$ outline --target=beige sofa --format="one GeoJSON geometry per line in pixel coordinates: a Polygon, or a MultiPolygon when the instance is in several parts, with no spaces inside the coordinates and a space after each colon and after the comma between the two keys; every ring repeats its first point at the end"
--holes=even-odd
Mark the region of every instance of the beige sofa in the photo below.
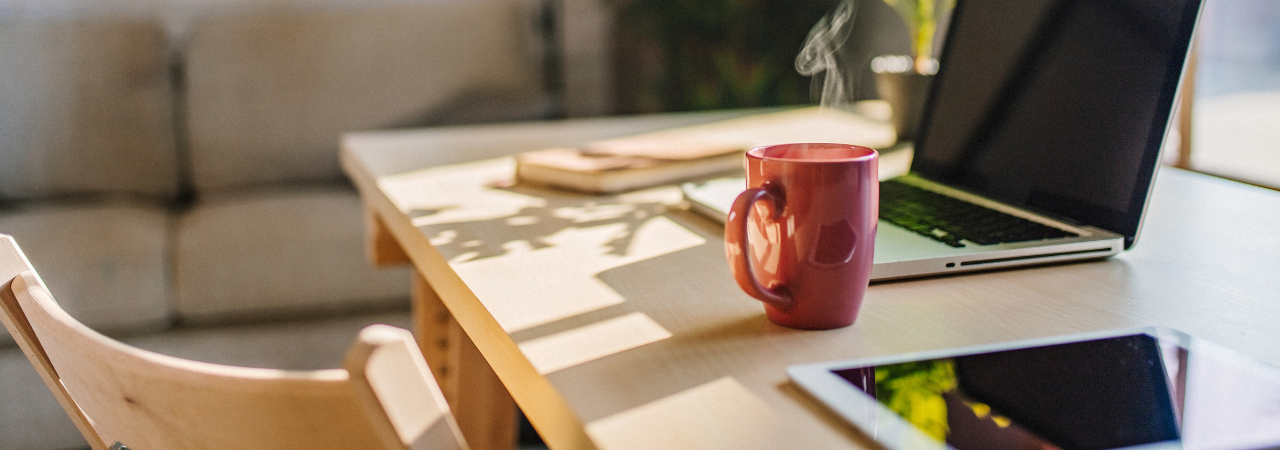
{"type": "MultiPolygon", "coordinates": [[[[342,131],[546,117],[554,104],[541,90],[536,2],[509,0],[313,0],[309,1],[187,0],[94,1],[4,0],[0,2],[0,232],[14,236],[65,308],[82,322],[134,345],[182,357],[223,363],[292,369],[337,367],[346,345],[362,325],[378,322],[407,326],[409,275],[406,270],[373,270],[364,259],[361,204],[337,164],[338,136],[342,131]]],[[[72,448],[85,444],[9,337],[0,330],[0,449],[72,448]]]]}

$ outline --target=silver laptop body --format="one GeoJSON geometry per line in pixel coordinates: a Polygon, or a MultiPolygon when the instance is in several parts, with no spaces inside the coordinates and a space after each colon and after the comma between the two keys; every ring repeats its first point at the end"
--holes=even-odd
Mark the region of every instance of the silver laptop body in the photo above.
{"type": "MultiPolygon", "coordinates": [[[[958,0],[940,64],[921,123],[910,173],[893,180],[1068,232],[1062,237],[985,245],[951,237],[951,245],[924,235],[943,231],[912,231],[884,220],[884,196],[877,234],[873,281],[1109,257],[1130,248],[1136,241],[1175,103],[1190,40],[1201,6],[1200,0],[1130,0],[1117,3],[1076,0],[1034,0],[1010,3],[999,0],[958,0]]],[[[746,181],[739,177],[687,184],[682,187],[693,209],[721,222],[746,181]]]]}
{"type": "MultiPolygon", "coordinates": [[[[883,220],[878,222],[874,264],[871,276],[874,281],[981,270],[1084,259],[1109,257],[1124,251],[1124,236],[1092,226],[1070,223],[1003,204],[906,174],[898,179],[943,194],[951,194],[963,200],[1066,231],[1075,233],[1079,236],[1033,241],[987,245],[964,241],[965,247],[953,247],[883,220]]],[[[710,218],[723,222],[734,199],[745,187],[745,179],[738,177],[717,179],[698,183],[686,183],[682,187],[692,209],[710,218]]]]}

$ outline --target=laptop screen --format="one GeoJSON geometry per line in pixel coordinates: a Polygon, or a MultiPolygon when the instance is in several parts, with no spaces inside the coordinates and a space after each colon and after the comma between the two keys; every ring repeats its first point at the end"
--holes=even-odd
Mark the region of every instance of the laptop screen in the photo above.
{"type": "Polygon", "coordinates": [[[917,175],[1016,205],[1097,226],[1126,236],[1126,249],[1134,242],[1171,113],[1190,38],[1200,7],[1200,0],[958,0],[916,145],[912,171],[917,175]]]}

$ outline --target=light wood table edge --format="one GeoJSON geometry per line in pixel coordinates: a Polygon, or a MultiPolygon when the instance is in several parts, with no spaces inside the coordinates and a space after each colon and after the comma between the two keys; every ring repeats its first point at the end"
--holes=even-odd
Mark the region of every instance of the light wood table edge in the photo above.
{"type": "MultiPolygon", "coordinates": [[[[405,214],[379,189],[376,177],[366,171],[352,151],[344,146],[340,151],[340,162],[344,171],[355,185],[366,210],[387,229],[413,264],[415,270],[430,286],[457,321],[459,325],[502,382],[548,446],[557,449],[595,449],[595,445],[586,434],[583,423],[572,411],[567,402],[524,356],[515,343],[490,314],[482,303],[457,275],[425,235],[413,225],[405,214]]],[[[466,431],[459,416],[460,427],[466,431]]],[[[420,335],[423,330],[413,330],[420,335]]]]}

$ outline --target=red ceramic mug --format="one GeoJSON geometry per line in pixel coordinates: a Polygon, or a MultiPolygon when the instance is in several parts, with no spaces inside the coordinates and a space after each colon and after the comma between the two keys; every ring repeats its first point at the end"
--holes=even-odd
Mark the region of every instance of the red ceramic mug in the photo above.
{"type": "Polygon", "coordinates": [[[767,146],[751,149],[746,154],[747,190],[737,197],[726,220],[725,236],[726,252],[732,272],[739,286],[748,294],[764,302],[768,320],[783,326],[806,329],[828,329],[848,326],[855,321],[870,278],[878,213],[878,153],[872,149],[855,145],[811,143],[767,146]]]}

